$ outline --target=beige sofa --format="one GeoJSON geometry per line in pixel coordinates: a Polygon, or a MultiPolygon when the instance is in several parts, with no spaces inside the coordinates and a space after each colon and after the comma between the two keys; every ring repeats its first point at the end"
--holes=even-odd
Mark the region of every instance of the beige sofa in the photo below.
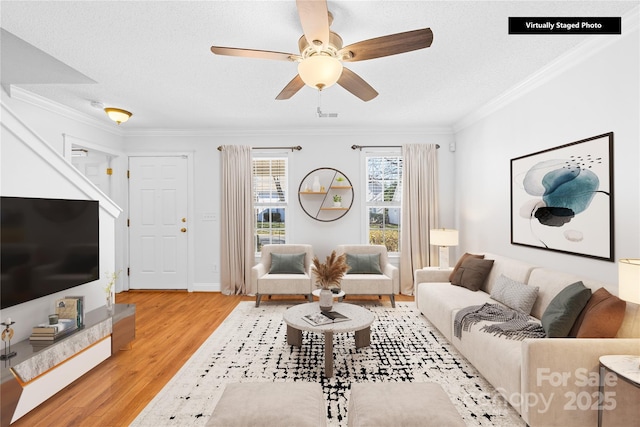
{"type": "Polygon", "coordinates": [[[392,307],[395,307],[395,294],[399,292],[399,273],[398,268],[391,264],[388,260],[386,247],[382,245],[355,244],[353,245],[339,245],[336,249],[337,255],[346,254],[358,255],[367,254],[378,254],[381,274],[351,274],[348,272],[343,277],[341,281],[341,288],[347,295],[388,295],[390,299],[392,307]]]}
{"type": "MultiPolygon", "coordinates": [[[[580,280],[593,291],[603,287],[616,296],[616,289],[596,281],[543,268],[521,261],[492,254],[484,254],[486,259],[494,259],[494,264],[481,289],[476,292],[449,283],[450,271],[429,269],[416,270],[414,277],[416,303],[419,310],[476,368],[521,415],[530,427],[568,426],[597,426],[599,356],[611,354],[640,355],[640,311],[638,305],[627,303],[625,316],[616,338],[603,339],[593,338],[549,338],[514,340],[479,331],[486,322],[475,324],[459,338],[455,337],[453,325],[456,313],[465,307],[497,302],[490,298],[491,289],[501,274],[515,280],[540,289],[531,313],[537,323],[552,299],[568,285],[580,280]]],[[[640,398],[640,390],[619,379],[613,387],[606,389],[608,402],[616,408],[604,412],[604,425],[632,425],[640,416],[640,410],[637,404],[640,398]]]]}
{"type": "Polygon", "coordinates": [[[262,295],[291,295],[300,294],[308,296],[309,301],[312,301],[312,288],[311,268],[314,255],[312,246],[307,244],[269,244],[262,247],[260,261],[251,269],[251,288],[256,290],[256,307],[259,307],[262,295]],[[281,254],[287,254],[291,255],[304,253],[304,272],[297,274],[285,273],[287,274],[275,274],[271,272],[272,258],[272,253],[281,254]]]}

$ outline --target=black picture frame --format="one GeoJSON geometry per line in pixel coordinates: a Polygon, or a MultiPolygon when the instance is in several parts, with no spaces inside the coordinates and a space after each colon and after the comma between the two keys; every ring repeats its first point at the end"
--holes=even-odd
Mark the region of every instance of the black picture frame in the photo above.
{"type": "Polygon", "coordinates": [[[556,147],[511,159],[511,244],[525,246],[614,262],[614,220],[613,131],[556,147]]]}

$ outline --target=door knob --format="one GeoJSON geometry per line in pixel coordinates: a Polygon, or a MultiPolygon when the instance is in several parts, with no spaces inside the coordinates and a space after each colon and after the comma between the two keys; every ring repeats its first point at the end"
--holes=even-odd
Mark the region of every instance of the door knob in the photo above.
{"type": "Polygon", "coordinates": [[[181,220],[183,223],[186,222],[186,218],[184,216],[181,220]]]}
{"type": "Polygon", "coordinates": [[[180,231],[184,233],[188,230],[185,228],[181,228],[181,230],[180,231]]]}

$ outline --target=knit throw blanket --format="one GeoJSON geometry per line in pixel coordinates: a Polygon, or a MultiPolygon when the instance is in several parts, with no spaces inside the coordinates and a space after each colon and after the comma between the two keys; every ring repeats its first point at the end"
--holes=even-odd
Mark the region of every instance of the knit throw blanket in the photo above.
{"type": "Polygon", "coordinates": [[[541,324],[530,322],[527,314],[496,304],[485,303],[483,305],[471,306],[460,310],[456,315],[454,322],[454,335],[461,340],[463,330],[468,332],[473,325],[481,321],[497,322],[495,324],[482,326],[481,331],[491,333],[498,336],[503,336],[509,339],[522,340],[526,338],[543,338],[547,336],[541,324]]]}

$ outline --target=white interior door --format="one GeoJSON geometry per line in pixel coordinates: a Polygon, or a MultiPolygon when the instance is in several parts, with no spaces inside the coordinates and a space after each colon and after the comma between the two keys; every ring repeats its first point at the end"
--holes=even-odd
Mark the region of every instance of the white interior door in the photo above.
{"type": "Polygon", "coordinates": [[[129,272],[131,289],[187,289],[188,271],[188,161],[186,156],[164,157],[129,157],[129,223],[130,255],[129,272]]]}

